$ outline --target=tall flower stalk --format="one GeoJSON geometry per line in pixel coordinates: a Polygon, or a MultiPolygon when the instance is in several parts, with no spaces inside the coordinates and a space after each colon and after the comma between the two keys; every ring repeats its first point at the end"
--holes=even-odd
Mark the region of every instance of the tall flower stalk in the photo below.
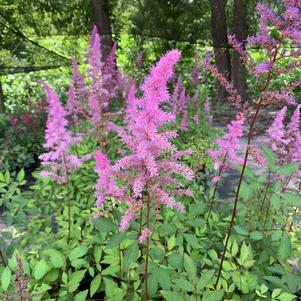
{"type": "Polygon", "coordinates": [[[190,191],[184,188],[182,184],[175,176],[180,175],[189,180],[194,176],[192,170],[178,162],[183,156],[191,154],[190,150],[179,152],[170,140],[176,136],[176,131],[166,130],[166,125],[175,121],[175,116],[170,112],[164,110],[162,105],[168,101],[170,96],[167,87],[167,81],[173,76],[173,67],[180,58],[180,51],[172,50],[162,57],[158,63],[151,69],[151,73],[145,79],[141,87],[142,97],[138,99],[134,96],[133,91],[129,95],[125,127],[117,129],[122,142],[127,146],[128,153],[111,167],[106,159],[102,159],[106,162],[107,169],[103,167],[100,175],[103,183],[110,183],[109,186],[103,185],[97,190],[102,202],[105,197],[112,196],[115,200],[127,203],[128,209],[124,214],[120,226],[120,231],[126,231],[129,227],[131,222],[145,214],[147,220],[143,226],[141,218],[141,230],[139,240],[141,244],[145,241],[145,269],[144,273],[145,291],[145,299],[149,301],[148,290],[148,278],[149,248],[151,236],[155,228],[156,220],[150,221],[152,209],[157,217],[159,208],[164,205],[184,213],[185,207],[174,198],[180,195],[191,195],[190,191]],[[121,188],[117,186],[114,178],[119,178],[127,183],[121,188]],[[130,194],[125,192],[131,190],[130,194]]]}
{"type": "MultiPolygon", "coordinates": [[[[235,221],[237,211],[237,207],[242,181],[250,154],[250,150],[255,124],[260,113],[264,107],[276,101],[285,101],[289,104],[294,104],[294,98],[291,94],[292,90],[300,85],[300,81],[289,85],[279,90],[275,91],[271,90],[272,84],[276,77],[290,72],[294,69],[299,66],[298,59],[300,54],[291,50],[288,57],[295,59],[294,63],[286,64],[283,68],[277,63],[286,58],[289,54],[280,48],[287,43],[290,43],[299,45],[301,41],[300,26],[300,1],[294,0],[285,1],[286,8],[284,17],[279,17],[264,4],[258,3],[257,10],[260,16],[260,33],[256,36],[248,37],[248,46],[258,45],[266,51],[268,57],[266,61],[261,62],[256,65],[251,59],[250,55],[232,35],[229,36],[229,41],[242,58],[244,62],[249,68],[251,74],[260,84],[261,95],[255,105],[255,112],[251,119],[247,136],[247,145],[244,157],[234,200],[234,205],[230,222],[226,237],[224,249],[222,253],[221,260],[215,286],[217,286],[219,282],[228,245],[235,221]],[[279,38],[274,38],[269,35],[269,26],[272,25],[279,33],[279,38]]],[[[210,64],[207,58],[204,65],[205,69],[214,73],[220,82],[225,88],[229,94],[230,98],[238,109],[242,108],[240,99],[230,83],[217,71],[216,67],[210,64]]],[[[243,107],[244,111],[248,111],[248,107],[243,107]]]]}
{"type": "Polygon", "coordinates": [[[63,184],[67,186],[68,208],[68,241],[70,241],[71,233],[71,199],[69,185],[70,185],[69,172],[74,169],[79,168],[84,160],[88,159],[88,156],[82,159],[70,153],[71,146],[81,141],[81,137],[72,137],[72,136],[68,128],[67,112],[64,108],[54,90],[45,83],[43,83],[45,91],[47,95],[48,111],[48,115],[45,138],[46,138],[45,148],[49,149],[49,152],[41,154],[38,158],[42,161],[41,165],[47,168],[41,172],[41,175],[45,177],[49,177],[59,184],[63,184]]]}

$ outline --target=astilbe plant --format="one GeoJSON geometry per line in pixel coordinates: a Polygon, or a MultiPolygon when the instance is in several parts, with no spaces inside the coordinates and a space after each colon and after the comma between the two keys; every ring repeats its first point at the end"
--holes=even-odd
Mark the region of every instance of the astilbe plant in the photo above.
{"type": "Polygon", "coordinates": [[[89,67],[87,70],[87,74],[90,79],[91,83],[88,88],[88,114],[90,117],[91,122],[93,126],[93,130],[97,133],[102,149],[105,149],[105,137],[108,135],[111,119],[116,115],[110,111],[110,106],[112,99],[122,92],[124,84],[124,81],[116,65],[116,44],[114,44],[110,54],[104,62],[103,60],[101,50],[101,41],[96,26],[94,26],[90,40],[88,58],[89,67]]]}
{"type": "MultiPolygon", "coordinates": [[[[226,237],[225,244],[221,259],[220,266],[215,287],[219,284],[223,264],[231,233],[234,226],[241,186],[244,175],[250,156],[256,154],[256,149],[251,145],[254,129],[257,119],[263,108],[276,102],[285,102],[290,105],[296,103],[292,91],[301,84],[300,79],[276,90],[273,84],[279,77],[286,76],[295,69],[300,67],[300,58],[301,52],[291,47],[289,51],[284,48],[286,45],[299,47],[301,42],[301,37],[300,8],[301,4],[299,0],[285,0],[285,11],[283,17],[276,15],[267,5],[260,3],[257,6],[257,10],[260,17],[259,22],[259,35],[248,37],[247,41],[246,50],[237,40],[234,35],[229,35],[228,40],[233,47],[240,55],[250,74],[257,84],[260,95],[258,99],[253,103],[248,103],[242,104],[241,99],[237,92],[221,73],[219,73],[216,67],[210,63],[210,56],[206,57],[203,64],[204,70],[213,73],[220,83],[227,91],[230,99],[237,109],[242,111],[247,114],[251,111],[251,105],[255,106],[255,113],[250,118],[250,123],[246,132],[247,140],[247,147],[243,158],[241,171],[235,195],[233,211],[228,231],[226,237]],[[264,51],[266,59],[258,63],[253,61],[247,49],[251,46],[261,47],[264,51]],[[270,31],[271,28],[279,34],[272,36],[270,31]]],[[[288,137],[281,137],[283,143],[288,137]]],[[[279,119],[283,118],[280,115],[279,119]]]]}
{"type": "Polygon", "coordinates": [[[49,177],[59,184],[66,184],[68,191],[68,210],[69,232],[68,236],[70,241],[71,221],[71,209],[69,187],[69,174],[71,170],[78,168],[82,165],[83,160],[87,160],[89,157],[80,158],[70,153],[72,145],[81,141],[81,137],[73,137],[68,128],[67,112],[64,108],[57,95],[53,89],[45,83],[43,83],[45,91],[47,95],[48,109],[48,116],[45,136],[46,142],[43,146],[50,151],[39,156],[42,166],[47,168],[40,173],[44,177],[49,177]]]}
{"type": "Polygon", "coordinates": [[[184,188],[176,175],[180,175],[189,180],[193,179],[193,172],[187,167],[178,162],[183,156],[191,154],[190,150],[178,152],[170,140],[176,136],[176,132],[168,130],[164,127],[169,123],[175,121],[175,117],[172,113],[163,110],[162,105],[169,100],[169,93],[167,87],[167,81],[173,76],[173,67],[180,58],[180,51],[172,50],[162,57],[158,63],[151,69],[151,73],[145,79],[141,89],[143,96],[137,99],[133,94],[134,89],[129,95],[125,128],[119,128],[118,133],[128,150],[126,155],[111,166],[105,156],[98,151],[95,155],[97,164],[96,169],[99,174],[99,181],[96,188],[98,200],[97,207],[103,202],[105,197],[112,196],[117,201],[126,202],[128,207],[122,219],[120,226],[120,231],[126,231],[133,220],[140,218],[140,242],[146,241],[145,266],[145,286],[146,300],[148,300],[148,269],[149,247],[150,240],[161,204],[184,213],[186,208],[173,197],[181,195],[191,195],[190,191],[184,188]],[[119,178],[126,182],[124,186],[118,188],[115,181],[119,178]],[[152,209],[155,213],[155,220],[151,222],[150,218],[152,209]],[[142,224],[143,213],[146,217],[146,224],[142,224]],[[126,192],[130,190],[130,195],[126,192]]]}

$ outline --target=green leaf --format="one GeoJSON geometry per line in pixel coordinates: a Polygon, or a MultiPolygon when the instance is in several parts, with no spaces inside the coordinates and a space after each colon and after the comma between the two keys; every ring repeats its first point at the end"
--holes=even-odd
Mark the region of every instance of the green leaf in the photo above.
{"type": "Polygon", "coordinates": [[[218,291],[210,291],[205,293],[202,298],[202,301],[221,301],[223,297],[224,293],[223,289],[218,291]]]}
{"type": "Polygon", "coordinates": [[[86,301],[86,300],[88,293],[88,288],[87,290],[77,293],[74,298],[74,301],[86,301]]]}
{"type": "Polygon", "coordinates": [[[292,206],[296,206],[296,207],[301,205],[301,198],[300,194],[296,194],[291,192],[284,192],[281,196],[292,206]]]}
{"type": "Polygon", "coordinates": [[[156,293],[158,289],[158,286],[157,273],[153,272],[155,273],[150,274],[148,277],[148,290],[149,296],[154,296],[156,293]]]}
{"type": "Polygon", "coordinates": [[[80,283],[84,277],[87,270],[86,269],[84,270],[76,271],[72,273],[69,279],[70,279],[67,285],[68,290],[70,293],[75,292],[78,287],[80,283]]]}
{"type": "Polygon", "coordinates": [[[281,301],[290,301],[295,300],[296,296],[293,295],[286,292],[283,293],[277,298],[281,301]]]}
{"type": "Polygon", "coordinates": [[[205,285],[208,285],[213,278],[215,273],[215,271],[211,271],[213,270],[209,271],[204,272],[206,273],[201,274],[201,276],[198,282],[197,287],[198,290],[201,291],[207,286],[205,285]]]}
{"type": "Polygon", "coordinates": [[[1,285],[4,291],[6,291],[8,288],[10,283],[11,277],[11,269],[10,271],[9,267],[6,267],[2,273],[1,278],[1,285]]]}
{"type": "Polygon", "coordinates": [[[254,231],[250,233],[250,238],[257,241],[258,240],[262,240],[263,238],[263,234],[261,232],[257,231],[254,231]]]}
{"type": "Polygon", "coordinates": [[[136,242],[129,247],[125,250],[125,252],[123,260],[123,270],[127,270],[130,266],[131,264],[137,260],[139,256],[139,252],[138,243],[136,242]]]}
{"type": "Polygon", "coordinates": [[[88,250],[88,247],[84,245],[79,245],[70,252],[69,257],[70,261],[74,261],[74,260],[82,257],[87,254],[88,250]]]}
{"type": "Polygon", "coordinates": [[[286,260],[291,256],[292,249],[291,244],[291,242],[289,236],[286,232],[284,232],[281,239],[278,250],[278,254],[281,259],[286,260]]]}
{"type": "Polygon", "coordinates": [[[245,182],[244,181],[241,183],[240,196],[246,201],[252,198],[253,194],[251,187],[245,182]]]}
{"type": "Polygon", "coordinates": [[[108,240],[106,248],[109,249],[117,247],[117,246],[123,242],[126,238],[126,233],[122,232],[120,232],[115,234],[110,238],[112,239],[108,240]]]}
{"type": "Polygon", "coordinates": [[[162,294],[166,301],[185,301],[184,295],[174,292],[168,291],[161,291],[162,294]]]}
{"type": "Polygon", "coordinates": [[[266,145],[262,145],[263,155],[264,153],[266,160],[267,158],[268,166],[271,170],[273,170],[275,169],[275,163],[276,161],[274,152],[266,145]]]}
{"type": "Polygon", "coordinates": [[[45,274],[50,270],[50,268],[47,263],[45,259],[42,259],[36,264],[33,270],[33,275],[36,280],[38,280],[42,279],[45,274]]]}
{"type": "Polygon", "coordinates": [[[274,231],[273,232],[271,236],[271,240],[274,241],[278,241],[282,236],[282,230],[278,229],[274,231]]]}
{"type": "Polygon", "coordinates": [[[183,256],[181,254],[177,253],[173,253],[169,256],[168,257],[168,263],[175,269],[182,270],[183,266],[183,256]]]}
{"type": "Polygon", "coordinates": [[[163,268],[160,268],[158,271],[158,281],[162,289],[167,290],[169,290],[171,288],[172,284],[170,279],[170,275],[167,269],[163,268]]]}
{"type": "Polygon", "coordinates": [[[99,275],[95,276],[91,282],[90,287],[90,297],[92,298],[94,294],[95,294],[99,287],[101,283],[101,275],[97,274],[99,275]]]}
{"type": "Polygon", "coordinates": [[[98,231],[103,232],[113,232],[117,230],[118,228],[119,227],[115,224],[114,224],[112,220],[104,217],[102,217],[100,218],[94,219],[93,221],[98,231]]]}
{"type": "Polygon", "coordinates": [[[281,166],[277,171],[278,174],[283,176],[287,176],[291,174],[296,171],[299,167],[299,164],[297,163],[289,163],[289,164],[281,166]]]}
{"type": "Polygon", "coordinates": [[[172,250],[175,246],[176,244],[176,240],[175,235],[172,235],[167,241],[167,246],[168,250],[172,250]]]}
{"type": "Polygon", "coordinates": [[[18,172],[17,177],[17,181],[20,182],[24,180],[25,173],[23,168],[18,172]]]}
{"type": "Polygon", "coordinates": [[[64,268],[66,264],[66,261],[64,255],[62,253],[55,249],[49,249],[45,251],[44,254],[50,257],[50,261],[52,265],[56,268],[64,268]]]}
{"type": "Polygon", "coordinates": [[[193,284],[189,281],[183,278],[181,278],[176,280],[175,279],[175,283],[176,287],[181,289],[182,291],[187,292],[193,292],[194,290],[195,289],[193,284]]]}
{"type": "Polygon", "coordinates": [[[189,279],[193,281],[195,279],[196,275],[196,267],[194,262],[191,257],[186,254],[184,254],[184,268],[188,275],[189,279]]]}

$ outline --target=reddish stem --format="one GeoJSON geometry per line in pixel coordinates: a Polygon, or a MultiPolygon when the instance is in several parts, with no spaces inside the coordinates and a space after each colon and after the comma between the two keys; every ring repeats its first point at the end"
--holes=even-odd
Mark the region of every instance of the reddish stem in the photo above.
{"type": "MultiPolygon", "coordinates": [[[[259,113],[261,109],[264,98],[261,96],[259,99],[257,106],[256,111],[250,124],[248,135],[247,144],[244,160],[235,196],[234,206],[230,223],[226,238],[224,249],[222,255],[217,278],[215,285],[215,289],[217,286],[220,278],[227,249],[229,241],[231,235],[235,220],[239,195],[242,182],[248,159],[249,155],[249,147],[251,143],[254,127],[256,121],[259,113]]],[[[266,82],[262,89],[262,95],[269,86],[270,82],[272,78],[272,68],[268,74],[266,82]]],[[[283,35],[280,39],[279,44],[275,51],[272,62],[272,66],[273,66],[276,60],[278,52],[282,43],[283,35]]]]}
{"type": "MultiPolygon", "coordinates": [[[[145,277],[145,300],[147,301],[149,300],[148,291],[148,270],[149,252],[149,235],[146,240],[146,258],[144,275],[145,277]]],[[[150,211],[151,211],[150,202],[150,197],[148,192],[147,199],[147,204],[146,202],[147,207],[146,224],[147,229],[149,229],[150,211]]]]}

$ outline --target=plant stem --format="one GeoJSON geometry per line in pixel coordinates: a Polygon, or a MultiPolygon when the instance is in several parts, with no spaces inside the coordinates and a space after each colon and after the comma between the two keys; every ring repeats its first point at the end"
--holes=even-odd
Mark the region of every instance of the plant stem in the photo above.
{"type": "Polygon", "coordinates": [[[260,211],[262,211],[266,198],[271,182],[270,184],[271,172],[272,171],[269,171],[268,180],[268,182],[266,186],[265,192],[262,203],[260,209],[260,211]]]}
{"type": "MultiPolygon", "coordinates": [[[[148,270],[149,252],[149,235],[146,240],[146,248],[145,269],[144,273],[145,287],[145,300],[147,301],[149,300],[148,291],[148,270]]],[[[147,204],[146,202],[147,207],[146,224],[147,229],[149,229],[150,217],[150,209],[151,211],[150,202],[150,197],[148,192],[147,199],[147,204]]]]}
{"type": "Polygon", "coordinates": [[[67,193],[68,203],[68,236],[68,240],[67,238],[68,244],[70,243],[71,235],[71,202],[69,182],[69,175],[67,167],[67,163],[64,155],[63,154],[64,166],[65,164],[66,180],[67,193]]]}
{"type": "MultiPolygon", "coordinates": [[[[140,224],[139,233],[139,237],[141,236],[142,232],[142,225],[143,211],[143,207],[141,207],[140,210],[140,224]]],[[[142,243],[139,243],[140,257],[142,257],[142,243]]]]}
{"type": "MultiPolygon", "coordinates": [[[[217,189],[219,181],[218,180],[215,184],[214,191],[213,190],[213,195],[210,201],[210,206],[206,221],[208,223],[210,215],[211,215],[212,210],[215,199],[215,196],[217,189]]],[[[227,156],[227,153],[224,157],[221,168],[219,170],[218,176],[220,177],[222,173],[224,166],[227,156]]]]}
{"type": "Polygon", "coordinates": [[[0,246],[0,255],[2,262],[4,266],[5,268],[6,266],[6,264],[2,251],[0,246]]]}
{"type": "MultiPolygon", "coordinates": [[[[235,220],[239,195],[242,182],[248,159],[249,155],[249,147],[251,143],[254,127],[256,121],[259,113],[261,109],[264,99],[261,95],[258,102],[255,113],[250,124],[248,134],[247,143],[244,160],[235,196],[234,206],[230,223],[226,238],[224,249],[222,255],[217,278],[215,285],[215,289],[217,286],[220,278],[227,249],[229,241],[231,235],[235,220]]],[[[273,68],[272,68],[271,68],[267,76],[267,79],[262,89],[261,88],[262,94],[266,91],[269,86],[270,82],[272,78],[272,72],[273,68]]],[[[273,67],[277,57],[278,52],[282,43],[283,35],[282,35],[278,46],[275,51],[272,61],[272,67],[273,67]]]]}

